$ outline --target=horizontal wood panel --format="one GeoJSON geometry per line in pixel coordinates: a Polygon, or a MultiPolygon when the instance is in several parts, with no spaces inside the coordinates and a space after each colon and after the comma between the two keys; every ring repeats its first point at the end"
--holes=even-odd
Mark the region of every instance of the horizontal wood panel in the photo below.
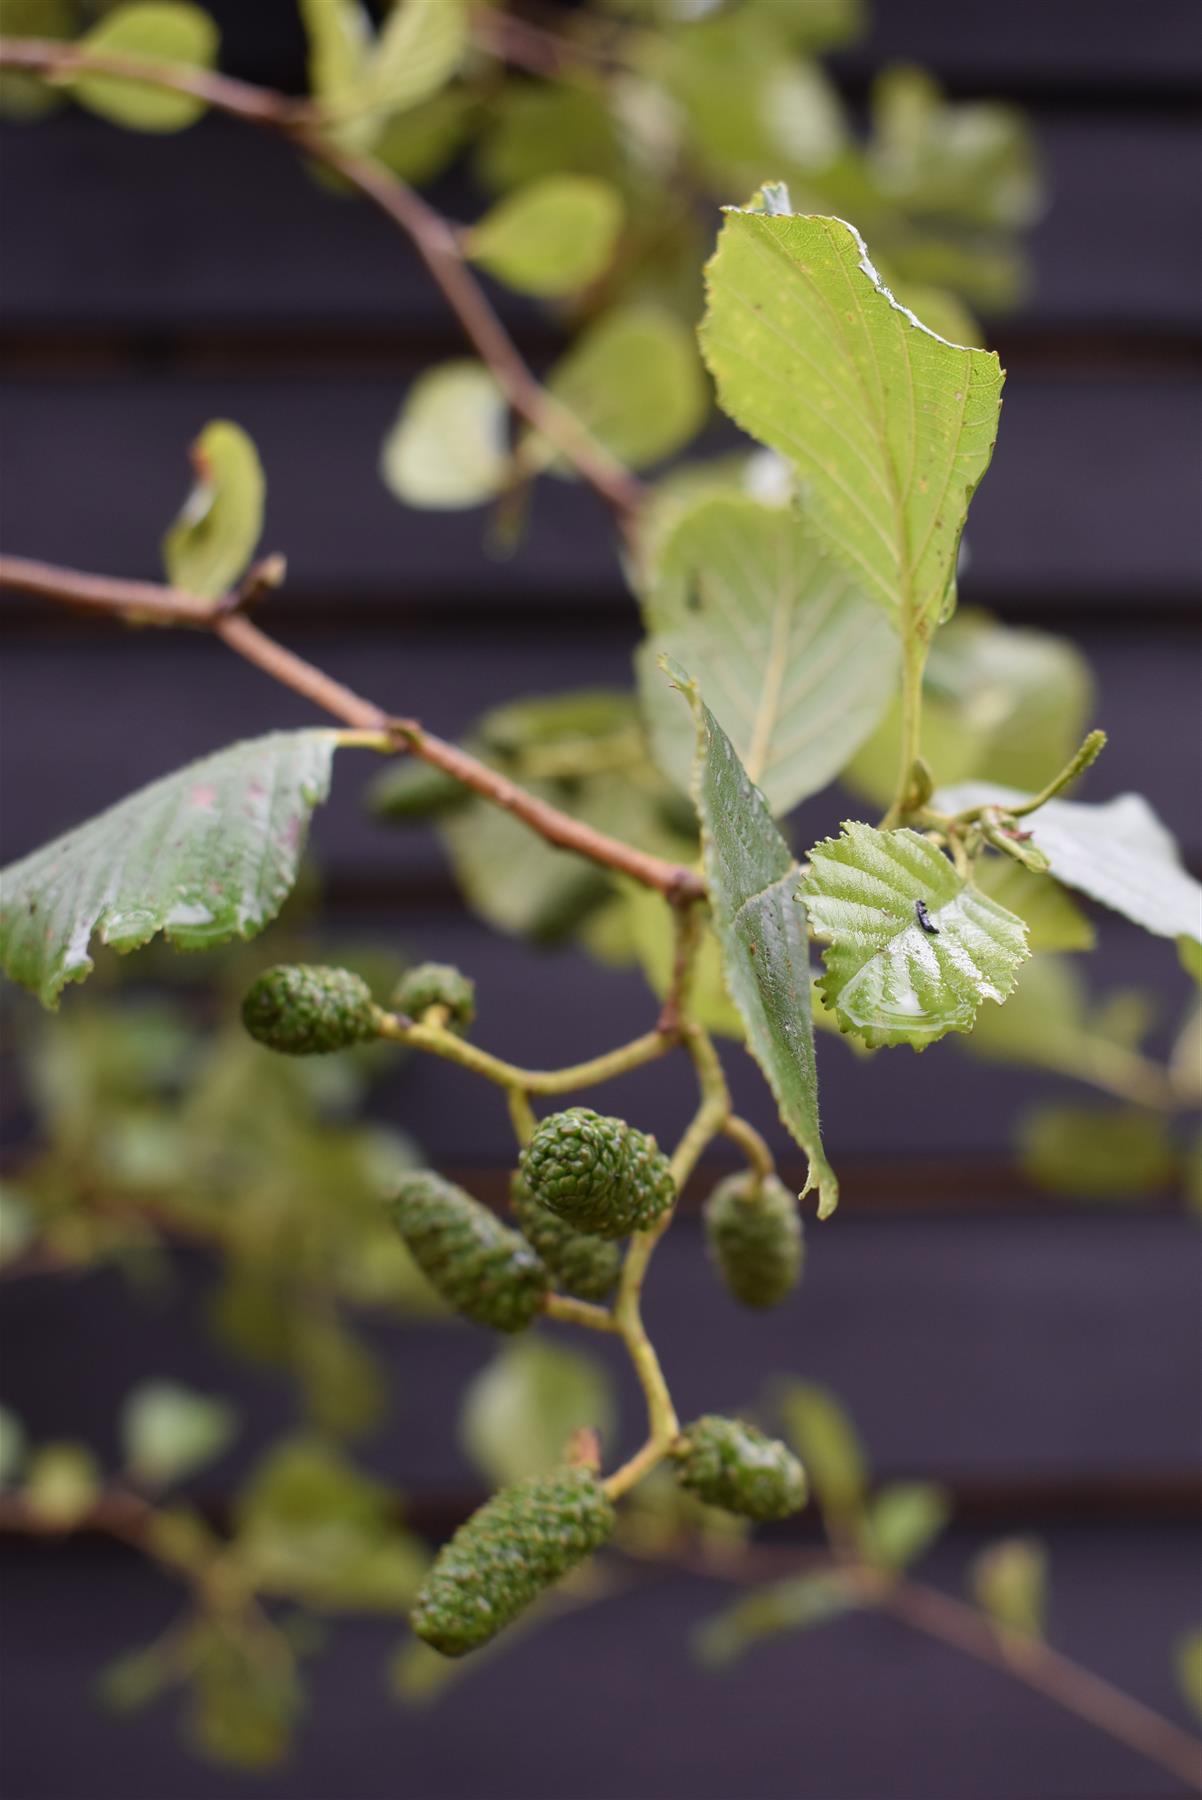
{"type": "MultiPolygon", "coordinates": [[[[211,120],[193,131],[151,143],[81,114],[71,112],[38,127],[11,127],[0,135],[6,167],[6,257],[3,328],[7,333],[196,332],[217,327],[408,331],[456,342],[443,302],[394,230],[365,205],[334,196],[317,185],[288,147],[228,121],[211,120]]],[[[1200,141],[1196,123],[1153,115],[1133,120],[1078,118],[1053,109],[1031,118],[1045,166],[1052,207],[1030,237],[1033,285],[1016,318],[1019,326],[1197,329],[1198,242],[1185,225],[1200,141]]],[[[550,321],[530,304],[497,288],[498,305],[518,329],[547,337],[550,321]]],[[[470,217],[486,203],[459,185],[445,200],[454,215],[470,217]]],[[[1012,323],[1003,317],[994,327],[1005,338],[1012,323]]]]}
{"type": "MultiPolygon", "coordinates": [[[[850,1407],[882,1478],[929,1475],[976,1492],[1067,1483],[1080,1490],[1121,1477],[1131,1483],[1184,1477],[1198,1466],[1202,1365],[1199,1349],[1196,1225],[1184,1218],[1109,1214],[1084,1229],[1075,1218],[836,1218],[807,1230],[807,1265],[800,1292],[771,1314],[749,1314],[723,1294],[708,1264],[697,1219],[681,1218],[658,1252],[646,1289],[646,1316],[683,1417],[763,1405],[771,1377],[791,1375],[830,1383],[850,1407]]],[[[280,1425],[283,1379],[254,1373],[212,1344],[201,1328],[210,1271],[189,1258],[171,1304],[137,1299],[117,1276],[27,1278],[3,1291],[7,1404],[38,1421],[38,1435],[84,1435],[108,1451],[116,1409],[127,1386],[151,1373],[240,1393],[247,1411],[244,1438],[198,1485],[219,1495],[280,1425]],[[80,1344],[104,1342],[105,1356],[80,1359],[80,1344]]],[[[394,1413],[366,1445],[368,1459],[418,1501],[472,1495],[481,1481],[456,1444],[455,1416],[463,1385],[497,1348],[494,1334],[451,1321],[371,1327],[370,1339],[396,1384],[394,1413]]],[[[570,1333],[563,1339],[604,1358],[619,1383],[622,1429],[606,1455],[618,1458],[641,1441],[643,1407],[616,1345],[570,1333]]]]}
{"type": "MultiPolygon", "coordinates": [[[[267,547],[287,552],[291,592],[433,601],[471,594],[494,598],[498,607],[541,599],[558,609],[576,597],[621,593],[611,534],[601,506],[579,487],[550,481],[541,484],[528,539],[513,557],[489,563],[482,557],[485,517],[422,513],[397,505],[376,476],[377,450],[413,374],[413,365],[386,360],[374,367],[335,370],[323,364],[267,377],[247,368],[216,374],[143,373],[131,379],[12,379],[4,387],[6,549],[129,576],[156,574],[158,542],[188,483],[183,449],[208,418],[238,418],[258,441],[268,473],[267,547]]],[[[969,592],[993,605],[1065,597],[1133,617],[1160,600],[1195,607],[1200,553],[1197,499],[1202,483],[1197,384],[1178,375],[1084,377],[1015,373],[1008,386],[997,455],[971,513],[969,592]]]]}
{"type": "MultiPolygon", "coordinates": [[[[819,1630],[775,1641],[720,1676],[699,1669],[688,1654],[690,1632],[734,1597],[728,1585],[615,1563],[616,1595],[530,1633],[452,1686],[436,1705],[400,1711],[385,1691],[384,1666],[400,1635],[396,1620],[336,1622],[329,1650],[305,1666],[313,1702],[298,1755],[279,1781],[289,1800],[398,1800],[599,1800],[654,1795],[656,1800],[859,1800],[865,1794],[903,1800],[1043,1800],[1052,1794],[1102,1800],[1165,1800],[1177,1790],[1170,1778],[1003,1675],[880,1617],[853,1615],[819,1630]]],[[[125,1550],[75,1541],[63,1546],[4,1545],[2,1566],[9,1624],[0,1651],[6,1692],[5,1785],[23,1800],[163,1800],[214,1800],[214,1772],[183,1751],[170,1703],[126,1720],[98,1708],[93,1688],[96,1666],[164,1632],[180,1606],[177,1590],[125,1550]]],[[[1052,1567],[1054,1640],[1087,1665],[1188,1727],[1172,1678],[1170,1644],[1193,1622],[1197,1543],[1187,1528],[1139,1531],[1084,1526],[1043,1532],[1052,1567]]],[[[961,1592],[968,1562],[986,1540],[956,1531],[923,1570],[948,1591],[961,1592]]],[[[221,1774],[221,1793],[250,1799],[262,1777],[221,1774]]]]}
{"type": "MultiPolygon", "coordinates": [[[[44,610],[40,618],[61,628],[12,636],[5,646],[7,680],[0,741],[12,765],[28,755],[37,782],[10,783],[0,824],[5,859],[17,856],[159,775],[232,741],[274,728],[319,722],[312,708],[209,640],[190,634],[89,629],[44,610]],[[73,734],[48,736],[40,729],[49,713],[71,716],[73,734]]],[[[395,712],[414,712],[433,730],[456,737],[485,709],[518,698],[585,686],[629,687],[637,627],[632,604],[619,613],[616,595],[614,621],[523,630],[478,621],[375,626],[355,632],[281,622],[280,637],[356,689],[395,712]]],[[[1110,733],[1105,757],[1080,793],[1098,800],[1132,788],[1148,794],[1195,864],[1202,866],[1202,825],[1196,804],[1197,694],[1202,645],[1194,631],[1164,627],[1132,639],[1122,630],[1091,629],[1074,634],[1094,672],[1099,695],[1092,720],[1110,733]]],[[[364,813],[358,795],[381,765],[373,755],[349,752],[340,759],[332,803],[316,817],[314,844],[333,878],[424,886],[446,869],[442,854],[429,828],[378,825],[364,813]]],[[[797,813],[794,838],[804,848],[844,816],[861,816],[865,803],[837,793],[817,796],[797,813]]]]}

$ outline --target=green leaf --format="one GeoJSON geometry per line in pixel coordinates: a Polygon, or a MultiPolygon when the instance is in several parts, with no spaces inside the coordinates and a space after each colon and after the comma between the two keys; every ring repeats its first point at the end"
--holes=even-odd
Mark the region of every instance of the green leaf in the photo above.
{"type": "MultiPolygon", "coordinates": [[[[950,621],[932,643],[924,680],[923,755],[944,786],[982,776],[1016,786],[1037,789],[1067,762],[1082,740],[1094,705],[1094,686],[1087,661],[1070,641],[1039,630],[1006,626],[977,610],[965,610],[950,621]]],[[[843,774],[848,786],[885,806],[895,792],[901,744],[901,708],[898,700],[843,774]]]]}
{"type": "MultiPolygon", "coordinates": [[[[143,59],[149,64],[181,65],[205,71],[215,67],[219,38],[217,27],[205,10],[179,0],[150,0],[119,7],[102,18],[79,42],[80,50],[125,59],[143,59]]],[[[140,131],[170,133],[191,126],[206,110],[204,101],[132,79],[97,75],[70,76],[68,84],[75,98],[84,106],[119,125],[140,131]]]]}
{"type": "Polygon", "coordinates": [[[482,184],[494,191],[505,191],[544,176],[574,173],[613,178],[621,164],[617,124],[610,107],[607,87],[600,79],[573,76],[562,81],[508,82],[490,104],[488,128],[480,146],[477,165],[482,184]]]}
{"type": "Polygon", "coordinates": [[[854,1523],[864,1509],[868,1479],[867,1465],[861,1441],[849,1416],[831,1391],[818,1384],[789,1380],[777,1388],[777,1405],[786,1437],[800,1455],[825,1520],[829,1523],[854,1523]]]}
{"type": "Polygon", "coordinates": [[[802,888],[814,934],[828,942],[820,987],[841,1028],[874,1048],[907,1044],[919,1051],[951,1031],[971,1032],[983,998],[1000,1004],[1013,989],[1017,969],[1028,953],[1024,922],[970,886],[937,847],[912,830],[881,831],[858,822],[847,822],[840,837],[815,844],[802,888]],[[929,929],[920,921],[918,906],[925,908],[929,929]]]}
{"type": "Polygon", "coordinates": [[[1165,1186],[1177,1172],[1178,1158],[1167,1122],[1162,1116],[1137,1107],[1108,1110],[1065,1106],[1048,1106],[1029,1111],[1018,1124],[1017,1158],[1023,1173],[1042,1187],[1079,1198],[1101,1200],[1138,1199],[1165,1186]]]}
{"type": "Polygon", "coordinates": [[[0,1405],[0,1486],[8,1483],[21,1466],[25,1452],[25,1431],[19,1419],[9,1408],[0,1405]]]}
{"type": "Polygon", "coordinates": [[[746,1027],[747,1045],[773,1091],[784,1124],[810,1160],[804,1194],[817,1187],[819,1218],[828,1217],[838,1202],[838,1181],[825,1156],[820,1133],[810,993],[811,987],[805,910],[795,901],[798,867],[725,734],[687,674],[667,664],[693,711],[697,737],[693,788],[702,830],[703,852],[714,929],[722,949],[727,987],[746,1027]]]}
{"type": "Polygon", "coordinates": [[[887,609],[905,640],[928,637],[952,608],[958,547],[969,501],[988,465],[996,436],[1003,376],[996,355],[947,344],[896,303],[879,281],[858,231],[838,218],[761,215],[728,209],[716,254],[708,266],[708,307],[700,339],[723,409],[743,428],[790,459],[800,471],[813,524],[857,578],[862,591],[887,609]]]}
{"type": "Polygon", "coordinates": [[[877,1564],[890,1569],[903,1570],[918,1559],[940,1535],[951,1517],[951,1500],[946,1490],[932,1483],[899,1483],[884,1487],[874,1497],[863,1530],[865,1553],[877,1564]]]}
{"type": "Polygon", "coordinates": [[[420,376],[411,388],[381,451],[381,476],[388,490],[407,504],[430,509],[458,509],[481,505],[496,497],[506,485],[510,469],[507,404],[491,372],[481,363],[465,359],[443,363],[420,376]]]}
{"type": "Polygon", "coordinates": [[[1032,223],[1043,207],[1042,183],[1029,126],[1020,110],[990,102],[947,104],[937,83],[919,68],[897,66],[886,71],[875,84],[872,101],[874,133],[869,148],[870,163],[879,188],[888,199],[911,214],[992,228],[1019,229],[1032,223]]]}
{"type": "MultiPolygon", "coordinates": [[[[69,0],[5,0],[2,23],[4,37],[29,37],[59,39],[71,37],[77,26],[69,0]]],[[[0,69],[0,118],[25,121],[40,117],[55,108],[60,99],[53,86],[40,77],[18,70],[0,69]]]]}
{"type": "Polygon", "coordinates": [[[367,68],[362,100],[367,107],[392,114],[408,110],[438,92],[454,74],[468,44],[468,21],[464,0],[397,0],[381,28],[367,68]]]}
{"type": "Polygon", "coordinates": [[[237,1501],[235,1551],[263,1592],[291,1596],[320,1611],[398,1612],[409,1606],[428,1561],[419,1544],[397,1524],[393,1490],[365,1474],[320,1440],[300,1437],[279,1443],[261,1462],[237,1501]]]}
{"type": "MultiPolygon", "coordinates": [[[[1051,799],[1022,822],[1032,844],[1049,858],[1050,872],[1063,882],[1122,914],[1154,935],[1202,940],[1202,885],[1183,868],[1174,838],[1142,796],[1127,793],[1101,805],[1051,799]]],[[[931,804],[952,813],[986,805],[1005,811],[1032,796],[988,782],[973,782],[938,791],[931,804]]]]}
{"type": "Polygon", "coordinates": [[[704,1621],[695,1633],[692,1649],[705,1667],[717,1669],[728,1667],[759,1642],[779,1635],[815,1628],[855,1608],[857,1603],[844,1578],[834,1571],[795,1576],[751,1591],[730,1607],[704,1621]]]}
{"type": "Polygon", "coordinates": [[[617,191],[608,183],[586,175],[549,176],[518,189],[499,202],[467,235],[466,250],[471,259],[507,285],[545,298],[563,295],[585,287],[601,276],[609,265],[623,222],[623,204],[617,191]]]}
{"type": "MultiPolygon", "coordinates": [[[[675,936],[672,917],[659,895],[634,883],[622,883],[622,896],[616,903],[626,935],[622,941],[626,955],[611,960],[626,961],[632,956],[641,966],[654,993],[662,1000],[668,993],[674,968],[675,936]]],[[[744,1034],[742,1019],[729,996],[725,982],[721,948],[712,930],[705,930],[694,962],[690,988],[690,1015],[710,1031],[742,1041],[744,1034]]],[[[598,954],[589,932],[589,948],[598,954]]],[[[609,917],[607,908],[598,921],[609,917]]]]}
{"type": "Polygon", "coordinates": [[[310,89],[314,98],[336,108],[357,90],[363,79],[372,42],[371,22],[368,14],[358,0],[299,0],[299,7],[308,42],[308,68],[310,89]]]}
{"type": "Polygon", "coordinates": [[[101,1493],[102,1477],[95,1455],[84,1445],[66,1441],[43,1444],[28,1459],[22,1498],[31,1515],[48,1529],[70,1529],[86,1515],[101,1493]]]}
{"type": "Polygon", "coordinates": [[[995,1624],[1003,1629],[1034,1638],[1042,1638],[1047,1601],[1047,1554],[1041,1543],[1029,1538],[1013,1538],[999,1541],[982,1552],[973,1562],[970,1573],[970,1590],[976,1602],[995,1624]]]}
{"type": "MultiPolygon", "coordinates": [[[[604,689],[587,689],[558,696],[515,702],[486,714],[473,729],[473,748],[491,765],[535,794],[597,828],[651,852],[677,860],[694,858],[695,847],[667,815],[668,804],[679,799],[650,765],[633,696],[604,689]]],[[[557,940],[574,929],[613,893],[613,884],[600,869],[545,843],[519,821],[485,801],[471,801],[440,823],[459,883],[473,908],[502,930],[546,941],[557,940]]]]}
{"type": "Polygon", "coordinates": [[[642,599],[649,640],[638,652],[641,689],[658,761],[681,786],[687,785],[695,734],[656,666],[664,652],[692,672],[739,758],[774,814],[782,814],[829,783],[880,716],[898,677],[898,641],[888,622],[811,537],[798,514],[746,498],[710,496],[681,513],[658,550],[642,599]]]}
{"type": "Polygon", "coordinates": [[[688,29],[646,35],[637,46],[638,67],[679,116],[686,138],[684,159],[718,195],[745,190],[763,181],[766,171],[789,180],[822,175],[844,149],[849,133],[837,91],[819,65],[790,53],[778,26],[785,25],[784,8],[779,19],[770,18],[762,5],[754,10],[745,6],[691,22],[688,29]]]}
{"type": "Polygon", "coordinates": [[[122,1409],[120,1425],[125,1460],[134,1480],[157,1487],[182,1479],[223,1453],[237,1432],[236,1411],[226,1402],[191,1390],[168,1381],[147,1381],[130,1392],[122,1409]]]}
{"type": "Polygon", "coordinates": [[[27,1195],[11,1182],[0,1180],[0,1269],[20,1256],[36,1235],[37,1226],[33,1209],[27,1195]]]}
{"type": "Polygon", "coordinates": [[[132,1714],[149,1705],[177,1676],[169,1646],[156,1641],[141,1649],[126,1653],[111,1661],[102,1668],[97,1679],[97,1694],[101,1704],[117,1714],[132,1714]]]}
{"type": "Polygon", "coordinates": [[[609,1374],[594,1357],[555,1346],[535,1338],[504,1347],[466,1387],[460,1408],[459,1435],[465,1451],[495,1487],[506,1486],[561,1465],[571,1435],[582,1426],[595,1430],[603,1442],[612,1440],[616,1424],[616,1407],[609,1374]]]}
{"type": "Polygon", "coordinates": [[[1181,965],[1196,983],[1202,986],[1202,941],[1188,936],[1184,936],[1178,939],[1178,952],[1181,965]]]}
{"type": "Polygon", "coordinates": [[[164,564],[170,583],[204,599],[217,600],[231,590],[249,566],[262,532],[265,495],[264,475],[255,445],[243,429],[229,420],[210,421],[189,451],[196,479],[185,506],[163,539],[164,564]]]}
{"type": "Polygon", "coordinates": [[[254,935],[274,918],[296,879],[310,814],[326,797],[338,731],[320,729],[274,734],[237,744],[162,778],[4,871],[0,927],[0,964],[11,979],[37,993],[43,1004],[53,1010],[66,983],[83,981],[94,966],[87,950],[93,934],[121,953],[144,946],[160,931],[178,948],[199,949],[254,935]]]}
{"type": "Polygon", "coordinates": [[[303,1699],[294,1667],[284,1639],[269,1627],[252,1637],[240,1621],[215,1615],[201,1618],[190,1633],[186,1653],[192,1673],[192,1694],[187,1726],[189,1739],[200,1753],[217,1764],[259,1771],[274,1767],[286,1758],[303,1699]]]}
{"type": "Polygon", "coordinates": [[[1048,875],[1035,874],[1008,856],[988,854],[979,859],[974,868],[974,883],[978,891],[1021,918],[1028,928],[1028,943],[1031,954],[1084,951],[1094,949],[1096,933],[1092,922],[1063,888],[1048,875]]]}
{"type": "Polygon", "coordinates": [[[1188,1705],[1202,1719],[1202,1627],[1196,1627],[1181,1635],[1175,1647],[1175,1664],[1179,1688],[1188,1705]]]}
{"type": "MultiPolygon", "coordinates": [[[[651,305],[631,305],[607,313],[584,332],[552,370],[546,382],[550,392],[614,458],[635,470],[659,462],[683,447],[698,430],[704,418],[706,398],[702,373],[690,332],[673,316],[651,305]]],[[[549,462],[552,452],[531,442],[526,453],[549,462]]]]}

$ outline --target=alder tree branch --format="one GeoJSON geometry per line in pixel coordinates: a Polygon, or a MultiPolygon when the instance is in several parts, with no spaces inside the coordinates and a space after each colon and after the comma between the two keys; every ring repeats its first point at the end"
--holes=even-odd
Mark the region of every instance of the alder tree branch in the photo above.
{"type": "Polygon", "coordinates": [[[706,890],[696,871],[668,862],[596,830],[525,790],[469,753],[429,732],[415,720],[392,715],[277,642],[237,610],[239,595],[212,604],[168,586],[108,579],[18,557],[0,556],[0,588],[29,593],[63,604],[107,613],[130,622],[195,625],[206,629],[264,673],[364,735],[360,741],[385,751],[410,753],[440,769],[483,798],[509,812],[550,843],[631,878],[675,901],[700,898],[706,890]]]}
{"type": "Polygon", "coordinates": [[[281,134],[304,154],[332,169],[406,234],[514,411],[553,445],[609,505],[626,533],[631,533],[647,492],[643,484],[584,429],[538,382],[496,314],[463,256],[456,230],[418,194],[373,158],[343,148],[322,131],[320,110],[309,100],[299,100],[208,70],[92,51],[78,45],[50,40],[0,38],[0,66],[67,81],[87,72],[134,80],[188,95],[221,113],[281,134]]]}

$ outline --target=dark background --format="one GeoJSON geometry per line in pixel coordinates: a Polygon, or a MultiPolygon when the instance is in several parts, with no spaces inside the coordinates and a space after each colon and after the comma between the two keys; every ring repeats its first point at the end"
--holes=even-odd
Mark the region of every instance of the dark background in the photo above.
{"type": "MultiPolygon", "coordinates": [[[[486,704],[586,682],[626,683],[637,624],[591,496],[549,484],[520,554],[490,563],[479,517],[424,515],[398,507],[375,478],[376,450],[413,372],[461,345],[406,247],[376,216],[318,190],[287,148],[220,120],[157,142],[69,111],[49,124],[3,131],[4,548],[110,574],[156,576],[158,539],[185,486],[184,447],[207,418],[234,416],[257,438],[269,478],[267,547],[287,551],[290,579],[268,622],[278,635],[363,691],[452,735],[486,704]]],[[[649,1292],[650,1322],[685,1411],[746,1403],[773,1369],[830,1380],[853,1409],[883,1476],[939,1476],[958,1492],[961,1521],[931,1565],[951,1586],[986,1536],[1031,1529],[1052,1551],[1054,1635],[1065,1648],[1177,1718],[1169,1646],[1202,1611],[1195,1510],[1201,1363],[1196,1226],[1174,1206],[1107,1212],[1036,1199],[1008,1168],[1009,1131],[1023,1103],[1078,1090],[970,1062],[952,1047],[858,1063],[824,1039],[820,1051],[828,1151],[846,1173],[846,1209],[811,1240],[805,1292],[783,1318],[749,1321],[713,1299],[692,1218],[660,1252],[649,1292]]],[[[96,1665],[170,1617],[168,1586],[117,1549],[87,1542],[5,1552],[0,1775],[7,1800],[225,1800],[265,1790],[297,1799],[735,1800],[1168,1796],[1172,1782],[1019,1688],[881,1620],[854,1620],[763,1648],[729,1677],[704,1677],[687,1662],[685,1628],[724,1598],[696,1580],[662,1575],[500,1657],[430,1714],[400,1714],[383,1694],[380,1667],[395,1626],[345,1626],[317,1668],[314,1705],[293,1768],[271,1781],[221,1775],[185,1759],[166,1711],[126,1726],[96,1712],[88,1692],[96,1665]]],[[[1028,107],[1043,152],[1053,205],[1033,235],[1034,284],[1028,304],[990,329],[1010,374],[996,462],[973,508],[966,601],[1073,635],[1093,662],[1111,744],[1089,794],[1144,789],[1202,867],[1198,721],[1199,425],[1198,87],[1202,42],[1195,0],[882,3],[869,41],[835,66],[854,100],[883,61],[914,58],[964,96],[1007,96],[1028,107]]],[[[88,626],[6,602],[3,855],[16,856],[154,776],[236,737],[312,719],[301,704],[203,640],[88,626]]],[[[459,962],[479,978],[482,1040],[521,1062],[567,1061],[621,1038],[646,1004],[638,977],[497,939],[463,912],[432,833],[383,833],[363,818],[349,762],[314,832],[333,922],[459,962]]],[[[0,1308],[5,1390],[36,1435],[104,1435],[119,1395],[146,1369],[241,1392],[252,1418],[248,1452],[281,1425],[280,1385],[252,1380],[188,1328],[206,1272],[191,1270],[175,1317],[132,1310],[115,1282],[21,1281],[0,1308]]],[[[367,1447],[370,1460],[447,1518],[473,1498],[474,1478],[453,1445],[453,1395],[491,1346],[467,1332],[413,1328],[380,1337],[401,1386],[395,1422],[367,1447]]],[[[498,1171],[509,1157],[507,1120],[451,1069],[411,1067],[389,1097],[390,1113],[455,1169],[498,1171]]],[[[299,87],[302,52],[287,0],[221,5],[226,70],[299,87]]],[[[1103,986],[1146,980],[1176,1012],[1183,989],[1171,947],[1108,916],[1097,963],[1103,986]]],[[[687,1086],[666,1066],[639,1077],[636,1112],[667,1132],[687,1108],[687,1086]]],[[[533,309],[499,300],[536,365],[554,340],[533,309]]],[[[767,1129],[773,1123],[755,1072],[736,1067],[739,1102],[767,1129]]],[[[828,798],[807,811],[819,831],[838,817],[828,798]]]]}

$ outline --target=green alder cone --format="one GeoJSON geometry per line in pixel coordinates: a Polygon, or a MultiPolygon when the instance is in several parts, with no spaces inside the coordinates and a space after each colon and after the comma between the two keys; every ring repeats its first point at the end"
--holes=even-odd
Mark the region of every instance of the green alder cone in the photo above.
{"type": "Polygon", "coordinates": [[[468,1032],[475,1018],[475,983],[453,966],[430,962],[416,966],[403,976],[393,992],[391,1004],[398,1011],[413,1019],[420,1019],[425,1012],[434,1007],[446,1008],[446,1028],[462,1036],[468,1032]]]}
{"type": "Polygon", "coordinates": [[[735,1298],[748,1308],[763,1309],[777,1306],[797,1286],[803,1263],[802,1225],[794,1194],[775,1175],[759,1178],[749,1172],[740,1172],[716,1184],[703,1211],[707,1244],[724,1284],[735,1298]]]}
{"type": "Polygon", "coordinates": [[[758,1521],[780,1520],[800,1510],[807,1500],[807,1483],[803,1467],[782,1442],[768,1437],[743,1421],[707,1414],[687,1427],[672,1450],[679,1484],[703,1502],[758,1521]]]}
{"type": "Polygon", "coordinates": [[[551,1282],[543,1262],[525,1238],[501,1224],[494,1215],[457,1186],[426,1170],[406,1176],[392,1205],[392,1216],[398,1231],[428,1280],[451,1306],[472,1321],[504,1333],[524,1330],[541,1310],[551,1282]]]}
{"type": "Polygon", "coordinates": [[[368,985],[358,976],[345,969],[310,965],[278,965],[262,973],[249,988],[242,1005],[242,1022],[251,1036],[273,1050],[290,1055],[327,1054],[377,1036],[377,1014],[368,985]]]}
{"type": "Polygon", "coordinates": [[[541,1594],[610,1538],[615,1524],[614,1508],[594,1473],[584,1468],[564,1468],[500,1491],[466,1522],[439,1554],[418,1595],[410,1620],[418,1636],[446,1656],[458,1657],[486,1644],[541,1594]]]}
{"type": "Polygon", "coordinates": [[[575,1228],[610,1240],[651,1227],[675,1201],[675,1191],[668,1162],[651,1138],[617,1118],[601,1116],[586,1108],[573,1108],[545,1119],[522,1155],[520,1173],[535,1200],[575,1228]]]}
{"type": "Polygon", "coordinates": [[[616,1284],[621,1266],[621,1254],[617,1245],[598,1236],[577,1231],[542,1205],[533,1195],[520,1174],[514,1174],[511,1186],[512,1203],[522,1232],[554,1276],[557,1287],[582,1300],[603,1301],[616,1284]]]}

